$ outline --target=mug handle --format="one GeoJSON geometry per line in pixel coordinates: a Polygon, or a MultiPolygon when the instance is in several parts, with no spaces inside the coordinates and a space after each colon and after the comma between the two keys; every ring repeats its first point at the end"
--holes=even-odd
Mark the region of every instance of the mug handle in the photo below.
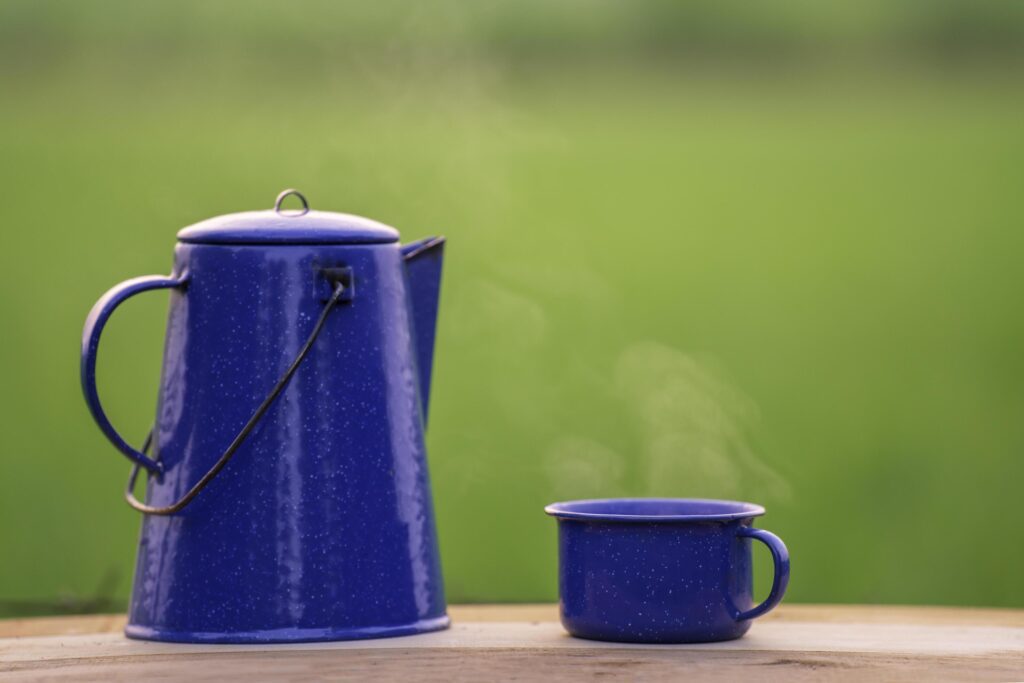
{"type": "Polygon", "coordinates": [[[790,563],[788,549],[779,537],[768,531],[750,527],[740,527],[738,537],[752,538],[762,542],[767,546],[772,555],[774,566],[773,584],[768,597],[760,604],[747,611],[740,612],[735,618],[740,621],[757,618],[770,611],[780,603],[786,591],[790,575],[790,563]]]}
{"type": "Polygon", "coordinates": [[[96,386],[96,362],[100,337],[109,318],[119,305],[136,294],[151,290],[182,287],[187,281],[187,275],[183,274],[177,277],[156,275],[138,277],[121,283],[113,287],[98,300],[87,317],[83,332],[81,354],[81,382],[86,402],[96,423],[114,446],[135,463],[154,473],[163,473],[162,465],[128,444],[113,426],[102,407],[96,386]]]}

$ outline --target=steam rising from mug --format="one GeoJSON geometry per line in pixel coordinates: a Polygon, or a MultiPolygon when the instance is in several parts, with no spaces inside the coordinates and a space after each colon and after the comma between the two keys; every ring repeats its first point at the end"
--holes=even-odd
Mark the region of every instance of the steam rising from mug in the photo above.
{"type": "Polygon", "coordinates": [[[615,393],[621,400],[621,413],[632,428],[636,451],[623,454],[592,438],[575,435],[562,435],[549,446],[545,459],[545,471],[555,490],[565,496],[600,497],[631,488],[625,478],[633,461],[640,470],[639,493],[655,496],[739,497],[755,490],[762,497],[786,499],[790,488],[784,479],[757,456],[747,441],[748,431],[759,415],[755,404],[709,364],[677,349],[654,341],[641,341],[624,348],[615,362],[612,381],[615,393]]]}

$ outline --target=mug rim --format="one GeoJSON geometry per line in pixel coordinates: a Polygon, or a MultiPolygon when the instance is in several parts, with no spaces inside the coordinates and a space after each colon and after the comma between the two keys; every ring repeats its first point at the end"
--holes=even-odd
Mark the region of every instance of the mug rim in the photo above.
{"type": "Polygon", "coordinates": [[[545,513],[554,518],[585,521],[628,522],[680,522],[733,521],[757,517],[766,514],[763,506],[747,502],[719,499],[685,498],[631,497],[629,498],[614,498],[584,499],[551,503],[544,508],[545,513]],[[713,504],[723,506],[722,512],[694,513],[639,513],[605,512],[578,508],[600,507],[601,504],[618,505],[625,503],[639,503],[690,504],[713,504]]]}

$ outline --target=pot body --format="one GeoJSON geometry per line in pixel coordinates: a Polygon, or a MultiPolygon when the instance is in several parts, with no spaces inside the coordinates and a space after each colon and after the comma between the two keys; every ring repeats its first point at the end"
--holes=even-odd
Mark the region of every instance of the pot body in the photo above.
{"type": "Polygon", "coordinates": [[[348,245],[223,245],[178,243],[174,273],[187,276],[187,286],[172,291],[153,445],[165,471],[148,477],[147,504],[167,506],[189,489],[217,460],[300,350],[332,290],[324,269],[349,267],[353,280],[350,299],[335,307],[297,374],[225,468],[186,509],[172,516],[144,515],[126,632],[131,637],[192,642],[274,642],[363,638],[416,633],[448,626],[425,451],[422,406],[403,255],[398,244],[348,245]]]}

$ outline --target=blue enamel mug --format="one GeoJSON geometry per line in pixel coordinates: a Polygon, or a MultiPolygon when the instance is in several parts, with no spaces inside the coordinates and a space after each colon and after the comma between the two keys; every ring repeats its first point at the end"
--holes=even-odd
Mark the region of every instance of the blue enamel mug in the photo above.
{"type": "Polygon", "coordinates": [[[782,600],[789,581],[790,566],[787,548],[775,534],[751,526],[752,520],[766,512],[762,506],[741,502],[698,499],[633,498],[571,501],[551,504],[544,510],[558,520],[560,613],[563,625],[572,636],[596,640],[655,643],[680,643],[738,639],[749,629],[753,619],[770,611],[782,600]],[[774,579],[768,598],[755,607],[752,592],[751,538],[765,543],[774,561],[774,579]]]}

